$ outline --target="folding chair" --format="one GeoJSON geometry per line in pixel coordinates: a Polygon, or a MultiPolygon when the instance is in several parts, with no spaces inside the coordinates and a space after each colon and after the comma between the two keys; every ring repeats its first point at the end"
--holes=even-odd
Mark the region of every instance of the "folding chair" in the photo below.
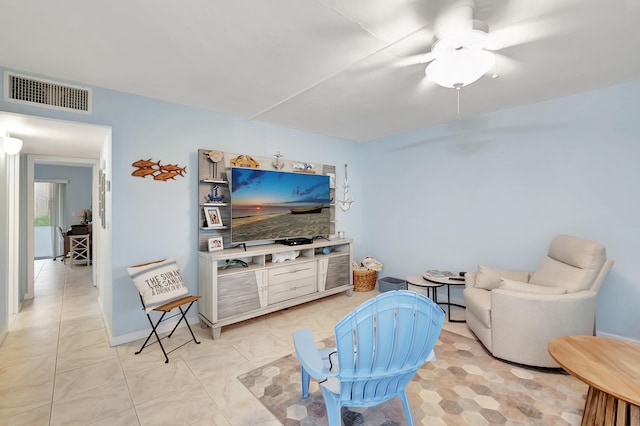
{"type": "Polygon", "coordinates": [[[202,297],[189,295],[181,274],[174,259],[168,259],[137,265],[127,268],[132,280],[138,289],[142,305],[152,329],[139,351],[135,352],[136,355],[140,353],[147,347],[157,342],[161,348],[165,358],[165,363],[169,363],[168,354],[193,341],[197,344],[201,344],[196,338],[187,320],[186,316],[192,305],[202,297]],[[183,320],[188,328],[192,338],[171,350],[167,352],[160,341],[166,338],[170,338],[183,320]],[[157,331],[160,324],[177,316],[180,317],[170,333],[164,337],[160,338],[157,331]],[[162,314],[155,323],[151,316],[152,310],[162,314]],[[167,317],[166,315],[178,307],[179,312],[167,317]],[[155,341],[150,341],[154,335],[155,341]]]}
{"type": "MultiPolygon", "coordinates": [[[[197,344],[200,344],[193,333],[191,327],[186,319],[186,315],[194,302],[201,298],[201,296],[187,296],[172,301],[152,309],[153,311],[162,312],[161,316],[154,324],[149,312],[146,315],[152,327],[152,330],[139,351],[135,352],[136,355],[142,352],[144,348],[157,342],[160,346],[165,357],[165,363],[169,363],[168,354],[193,341],[197,344]],[[161,340],[171,337],[177,328],[183,320],[186,324],[192,337],[192,339],[185,342],[173,349],[167,352],[162,344],[161,340]],[[157,333],[157,329],[160,324],[177,316],[180,316],[180,318],[172,330],[167,336],[160,338],[157,333]],[[166,318],[166,315],[177,307],[181,311],[166,318]],[[147,344],[152,336],[154,334],[157,340],[147,344]],[[187,308],[183,310],[182,306],[188,304],[187,308]]],[[[143,307],[146,310],[143,298],[140,296],[143,307]]]]}

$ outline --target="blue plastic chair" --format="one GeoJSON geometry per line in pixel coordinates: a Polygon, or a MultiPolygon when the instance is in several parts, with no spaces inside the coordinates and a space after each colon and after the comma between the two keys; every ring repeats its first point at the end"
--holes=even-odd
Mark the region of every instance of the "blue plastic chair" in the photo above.
{"type": "Polygon", "coordinates": [[[303,399],[308,397],[310,376],[319,381],[327,409],[328,422],[330,426],[341,426],[341,410],[342,406],[361,407],[374,406],[398,396],[401,400],[408,425],[414,424],[406,393],[406,387],[420,367],[426,362],[435,360],[433,349],[441,330],[444,318],[444,311],[425,296],[409,291],[389,291],[367,301],[346,316],[335,325],[336,349],[326,348],[318,349],[309,328],[294,332],[294,343],[297,356],[301,365],[303,399]]]}

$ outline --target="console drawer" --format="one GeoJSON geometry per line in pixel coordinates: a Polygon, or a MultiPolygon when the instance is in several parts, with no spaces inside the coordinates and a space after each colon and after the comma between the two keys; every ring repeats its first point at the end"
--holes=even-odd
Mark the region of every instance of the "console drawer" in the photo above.
{"type": "Polygon", "coordinates": [[[269,285],[275,284],[312,277],[315,278],[317,274],[317,261],[310,262],[298,263],[280,267],[275,267],[268,270],[269,285]]]}
{"type": "Polygon", "coordinates": [[[269,270],[268,304],[274,304],[282,301],[317,292],[317,262],[306,262],[287,266],[275,268],[269,270]]]}
{"type": "Polygon", "coordinates": [[[277,303],[282,301],[317,292],[317,277],[309,277],[299,280],[285,282],[273,285],[269,284],[268,295],[268,303],[271,304],[277,303]]]}

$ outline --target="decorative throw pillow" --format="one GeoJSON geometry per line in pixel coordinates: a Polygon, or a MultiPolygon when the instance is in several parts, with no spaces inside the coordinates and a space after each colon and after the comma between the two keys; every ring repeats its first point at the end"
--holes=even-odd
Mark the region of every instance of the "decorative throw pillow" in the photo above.
{"type": "Polygon", "coordinates": [[[479,265],[476,279],[475,287],[490,290],[500,287],[500,282],[502,278],[525,282],[528,281],[529,275],[528,271],[522,271],[508,270],[488,267],[483,265],[479,265]]]}
{"type": "Polygon", "coordinates": [[[185,296],[189,293],[175,259],[169,258],[167,259],[126,268],[133,282],[141,295],[147,312],[172,300],[185,296]]]}
{"type": "Polygon", "coordinates": [[[593,282],[594,278],[594,271],[584,270],[564,263],[549,257],[545,257],[538,268],[529,281],[530,283],[543,286],[556,287],[565,287],[569,293],[588,289],[593,282]]]}
{"type": "Polygon", "coordinates": [[[531,284],[524,282],[517,281],[506,279],[502,279],[499,288],[504,289],[517,291],[525,293],[548,294],[566,294],[567,290],[564,288],[543,286],[539,285],[531,284]]]}

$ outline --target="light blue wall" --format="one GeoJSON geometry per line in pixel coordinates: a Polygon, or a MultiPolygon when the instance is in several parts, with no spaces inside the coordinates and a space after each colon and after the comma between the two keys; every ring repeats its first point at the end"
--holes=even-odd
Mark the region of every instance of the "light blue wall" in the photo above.
{"type": "Polygon", "coordinates": [[[92,200],[92,168],[90,167],[37,164],[34,167],[34,179],[38,181],[65,180],[69,182],[66,185],[65,198],[64,224],[63,229],[67,229],[72,225],[80,223],[81,218],[73,215],[76,212],[83,209],[90,209],[92,200]]]}
{"type": "MultiPolygon", "coordinates": [[[[124,334],[146,328],[139,311],[139,301],[126,271],[127,266],[168,256],[176,257],[193,292],[197,292],[197,229],[199,216],[197,190],[197,148],[211,148],[259,156],[271,156],[279,150],[288,159],[333,164],[356,159],[355,143],[300,132],[270,125],[262,124],[133,96],[110,92],[104,102],[115,107],[109,113],[113,130],[113,304],[114,308],[113,335],[124,334]],[[187,167],[187,176],[166,183],[131,176],[133,161],[148,158],[187,167]]],[[[338,216],[338,221],[349,227],[354,216],[338,216]]]]}
{"type": "MultiPolygon", "coordinates": [[[[371,164],[384,164],[389,173],[381,173],[373,168],[363,168],[363,179],[376,190],[363,199],[367,213],[366,228],[372,230],[361,235],[364,247],[377,247],[373,252],[385,265],[383,275],[402,277],[429,269],[475,270],[478,263],[508,268],[535,270],[554,235],[565,233],[599,241],[606,245],[608,254],[616,262],[597,298],[597,331],[640,340],[640,317],[637,306],[640,299],[640,284],[636,273],[638,245],[640,241],[640,200],[637,193],[640,188],[640,120],[640,81],[621,85],[416,131],[367,143],[361,151],[362,161],[371,164]]],[[[460,290],[452,298],[462,299],[460,290]]]]}
{"type": "Polygon", "coordinates": [[[640,231],[636,223],[640,207],[636,197],[640,172],[635,163],[640,156],[640,125],[636,120],[640,105],[640,82],[625,84],[360,144],[245,120],[94,87],[94,108],[92,116],[31,107],[0,101],[0,110],[112,126],[113,130],[113,223],[113,265],[112,330],[115,337],[147,328],[136,293],[126,273],[126,266],[171,255],[177,258],[192,291],[197,292],[197,148],[209,148],[269,157],[279,150],[289,159],[338,165],[337,185],[342,183],[344,162],[349,163],[351,194],[356,203],[348,214],[338,210],[337,227],[355,240],[355,258],[373,254],[385,264],[381,276],[403,277],[431,268],[474,270],[478,263],[514,268],[535,269],[554,234],[567,233],[604,242],[615,264],[598,297],[598,330],[640,340],[636,301],[640,299],[640,286],[634,278],[634,254],[640,231]],[[163,183],[131,177],[131,162],[147,157],[188,167],[186,177],[163,183]]]}
{"type": "MultiPolygon", "coordinates": [[[[359,155],[360,144],[246,120],[100,88],[93,88],[93,111],[91,115],[78,114],[6,102],[0,96],[0,110],[24,114],[103,125],[112,127],[112,203],[113,209],[112,228],[112,297],[113,317],[111,328],[114,338],[148,328],[147,319],[141,313],[137,293],[126,272],[126,266],[169,256],[176,258],[192,292],[197,293],[197,228],[198,224],[197,195],[197,149],[206,148],[269,157],[280,151],[286,159],[337,165],[349,163],[353,194],[361,194],[359,155]],[[187,166],[187,176],[172,181],[162,182],[132,177],[132,163],[142,158],[187,166]]],[[[337,212],[337,227],[360,243],[358,237],[364,224],[357,204],[349,213],[337,212]]],[[[342,179],[342,170],[339,166],[338,180],[342,179]]]]}

